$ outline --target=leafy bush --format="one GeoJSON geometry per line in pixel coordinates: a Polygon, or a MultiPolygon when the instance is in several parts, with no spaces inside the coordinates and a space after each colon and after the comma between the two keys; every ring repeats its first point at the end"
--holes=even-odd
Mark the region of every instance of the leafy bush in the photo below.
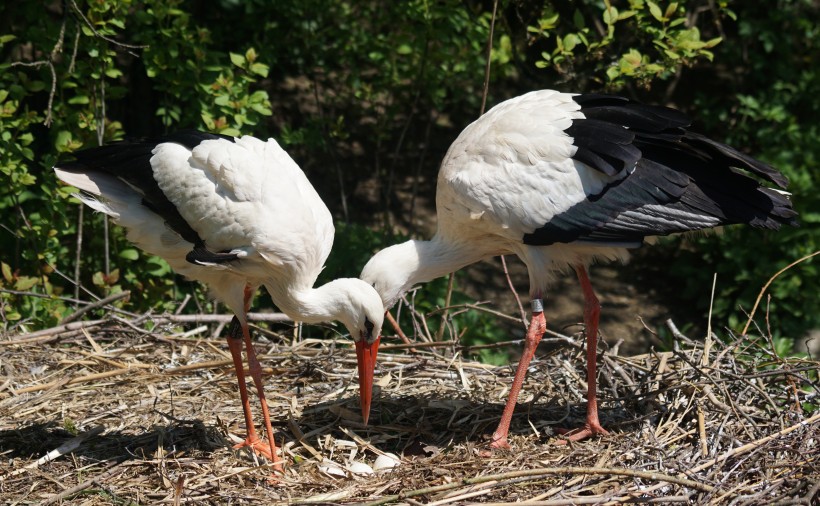
{"type": "MultiPolygon", "coordinates": [[[[419,219],[410,215],[418,195],[433,195],[438,162],[454,137],[479,111],[491,14],[486,1],[380,2],[221,0],[204,7],[179,0],[98,0],[42,3],[0,3],[0,207],[2,211],[0,316],[7,329],[24,323],[29,328],[52,325],[74,310],[74,299],[101,297],[127,288],[133,293],[127,307],[134,311],[171,310],[192,290],[160,260],[143,254],[126,241],[122,230],[81,209],[50,171],[57,159],[78,149],[130,136],[156,135],[183,127],[278,137],[304,168],[339,220],[354,229],[342,227],[327,272],[351,277],[372,249],[413,231],[419,219]]],[[[735,2],[700,0],[667,3],[644,0],[555,2],[527,0],[500,3],[494,33],[489,104],[534,88],[556,87],[574,91],[620,91],[648,101],[698,105],[702,129],[768,160],[788,173],[804,227],[775,234],[741,230],[668,246],[680,265],[708,265],[708,269],[677,270],[683,286],[709,285],[715,266],[721,270],[720,318],[740,318],[735,306],[750,307],[750,299],[772,272],[818,246],[817,152],[818,82],[812,56],[816,50],[816,4],[805,0],[735,2]]],[[[796,335],[818,323],[817,298],[804,295],[817,292],[816,262],[795,267],[773,285],[775,315],[785,335],[796,335]]],[[[455,333],[495,338],[491,317],[460,314],[455,333]]],[[[443,287],[432,283],[418,302],[431,310],[442,302],[443,287]]],[[[196,287],[194,310],[210,307],[207,297],[196,287]]]]}

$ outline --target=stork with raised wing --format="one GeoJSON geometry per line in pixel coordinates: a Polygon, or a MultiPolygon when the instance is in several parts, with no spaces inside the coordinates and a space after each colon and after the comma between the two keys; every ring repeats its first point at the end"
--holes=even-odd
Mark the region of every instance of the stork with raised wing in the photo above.
{"type": "Polygon", "coordinates": [[[512,415],[527,368],[546,329],[543,302],[555,273],[574,268],[584,293],[587,371],[587,412],[584,426],[568,433],[572,441],[607,432],[599,421],[596,394],[596,351],[600,308],[586,271],[592,261],[626,259],[629,249],[641,246],[645,238],[733,224],[775,229],[784,224],[796,225],[796,216],[786,192],[761,186],[759,178],[785,189],[788,181],[778,170],[731,147],[689,130],[690,120],[681,112],[665,107],[649,106],[616,96],[540,90],[502,102],[464,129],[448,150],[439,172],[436,196],[438,231],[430,241],[413,240],[386,248],[371,258],[359,277],[376,287],[388,309],[416,283],[425,282],[495,255],[516,254],[528,267],[532,314],[523,351],[502,417],[491,443],[493,447],[505,447],[512,415]]]}
{"type": "Polygon", "coordinates": [[[273,139],[265,141],[249,136],[236,138],[187,130],[160,139],[119,142],[74,153],[74,160],[57,164],[55,171],[59,178],[82,191],[77,196],[93,209],[107,214],[127,230],[127,238],[149,253],[164,258],[177,273],[207,284],[212,294],[235,313],[227,339],[235,367],[248,435],[242,446],[249,446],[281,467],[274,440],[259,363],[253,348],[246,316],[257,288],[264,285],[278,308],[294,320],[311,324],[335,320],[342,322],[355,342],[358,359],[361,407],[365,424],[369,415],[374,366],[384,315],[381,299],[372,286],[358,279],[337,279],[315,289],[314,284],[330,252],[334,234],[332,216],[300,168],[273,139]],[[242,358],[243,338],[250,372],[261,404],[268,444],[257,436],[249,403],[242,358]]]}

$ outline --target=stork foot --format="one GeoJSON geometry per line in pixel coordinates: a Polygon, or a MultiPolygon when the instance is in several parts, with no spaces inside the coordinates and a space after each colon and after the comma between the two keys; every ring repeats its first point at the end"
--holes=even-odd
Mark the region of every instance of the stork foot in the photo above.
{"type": "Polygon", "coordinates": [[[478,455],[483,458],[490,458],[496,455],[498,450],[507,450],[511,448],[507,440],[506,436],[498,436],[497,434],[493,434],[493,438],[489,444],[489,448],[479,450],[478,455]]]}
{"type": "Polygon", "coordinates": [[[555,429],[555,432],[566,437],[555,442],[559,445],[565,445],[569,441],[580,441],[596,435],[600,435],[602,436],[609,435],[609,432],[602,427],[598,421],[590,422],[588,421],[581,427],[574,429],[555,429]]]}
{"type": "Polygon", "coordinates": [[[265,439],[248,437],[242,442],[234,445],[232,448],[237,450],[248,447],[257,454],[271,461],[277,460],[271,453],[270,447],[268,443],[265,439]]]}
{"type": "Polygon", "coordinates": [[[248,447],[256,454],[274,463],[273,469],[278,472],[283,472],[281,459],[271,454],[270,444],[265,440],[257,437],[255,438],[248,437],[244,441],[233,446],[232,448],[236,450],[248,447]]]}
{"type": "Polygon", "coordinates": [[[506,434],[500,435],[494,432],[490,446],[493,449],[510,449],[511,447],[508,442],[506,434]]]}

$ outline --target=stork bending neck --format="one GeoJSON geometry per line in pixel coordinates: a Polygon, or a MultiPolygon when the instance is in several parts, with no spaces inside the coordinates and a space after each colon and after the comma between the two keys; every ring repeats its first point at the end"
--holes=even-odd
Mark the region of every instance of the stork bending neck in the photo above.
{"type": "Polygon", "coordinates": [[[309,324],[314,324],[336,320],[344,313],[346,305],[343,295],[336,287],[337,282],[331,282],[316,288],[311,287],[297,288],[292,286],[286,287],[281,296],[277,296],[277,287],[266,285],[272,298],[280,310],[296,321],[300,321],[309,324]]]}
{"type": "Polygon", "coordinates": [[[422,283],[443,276],[491,255],[470,244],[448,240],[438,234],[428,241],[412,240],[386,248],[374,255],[362,271],[361,279],[374,286],[381,296],[386,308],[392,307],[401,297],[406,292],[418,283],[422,283]]]}

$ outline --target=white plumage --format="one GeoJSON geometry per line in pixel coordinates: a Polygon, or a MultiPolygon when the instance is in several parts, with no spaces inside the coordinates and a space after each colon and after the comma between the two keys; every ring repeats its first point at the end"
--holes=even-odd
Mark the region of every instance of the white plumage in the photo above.
{"type": "Polygon", "coordinates": [[[381,250],[367,264],[359,277],[376,287],[388,309],[415,284],[436,278],[478,261],[501,254],[517,254],[527,266],[534,309],[524,351],[501,423],[493,438],[493,446],[504,447],[512,413],[529,362],[546,328],[541,302],[556,271],[574,268],[584,290],[589,390],[586,427],[570,436],[575,439],[606,433],[598,421],[595,387],[595,354],[599,307],[585,270],[593,260],[626,259],[629,248],[639,247],[646,237],[737,223],[769,228],[797,222],[786,193],[763,187],[754,179],[733,168],[739,168],[785,188],[788,180],[773,168],[730,147],[687,130],[689,119],[674,109],[648,106],[615,96],[571,94],[542,89],[502,102],[463,130],[447,152],[439,172],[436,201],[439,230],[430,241],[413,240],[381,250]]]}
{"type": "MultiPolygon", "coordinates": [[[[127,230],[127,238],[146,251],[165,259],[175,271],[189,278],[207,283],[213,295],[234,311],[238,320],[228,339],[236,363],[237,337],[244,337],[270,440],[271,458],[277,460],[258,368],[250,341],[246,317],[253,293],[263,284],[280,310],[295,320],[310,323],[339,320],[346,326],[358,347],[363,417],[367,421],[374,364],[384,313],[380,297],[371,286],[358,279],[338,279],[320,287],[313,286],[332,248],[334,229],[331,214],[298,166],[272,138],[266,142],[250,136],[234,138],[196,132],[181,132],[162,139],[117,143],[76,153],[76,160],[55,166],[57,177],[83,191],[77,196],[95,210],[106,213],[127,230]]],[[[240,357],[237,368],[249,434],[247,444],[256,445],[253,424],[249,414],[240,357]]]]}

